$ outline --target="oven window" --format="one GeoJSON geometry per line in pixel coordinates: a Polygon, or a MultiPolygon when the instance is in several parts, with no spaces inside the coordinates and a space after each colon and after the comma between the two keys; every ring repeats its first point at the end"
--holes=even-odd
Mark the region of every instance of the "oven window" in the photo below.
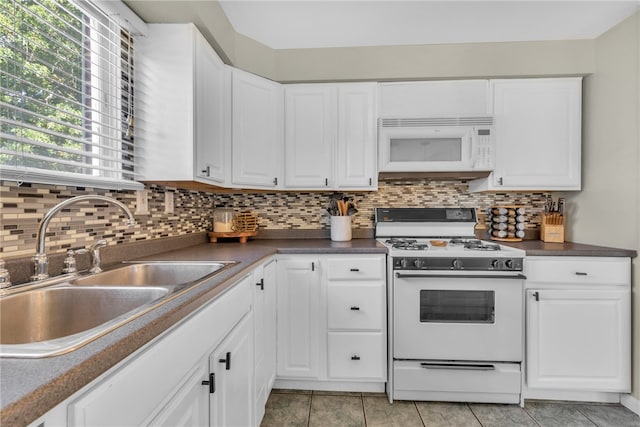
{"type": "Polygon", "coordinates": [[[495,322],[495,291],[455,290],[420,290],[420,322],[457,323],[489,323],[491,324],[495,322]]]}
{"type": "Polygon", "coordinates": [[[411,161],[411,162],[422,161],[430,161],[460,162],[462,158],[462,138],[457,137],[451,138],[392,138],[390,141],[390,160],[394,162],[411,161]]]}

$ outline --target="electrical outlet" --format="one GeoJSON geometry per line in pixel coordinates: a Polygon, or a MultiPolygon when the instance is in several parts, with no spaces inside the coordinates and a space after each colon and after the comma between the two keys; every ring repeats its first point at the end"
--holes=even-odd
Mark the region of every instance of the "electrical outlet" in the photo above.
{"type": "Polygon", "coordinates": [[[165,213],[169,214],[173,214],[174,212],[174,193],[172,192],[168,192],[168,191],[164,193],[165,195],[165,213]]]}
{"type": "Polygon", "coordinates": [[[149,191],[147,190],[137,190],[136,193],[136,209],[135,214],[149,215],[148,197],[149,191]]]}

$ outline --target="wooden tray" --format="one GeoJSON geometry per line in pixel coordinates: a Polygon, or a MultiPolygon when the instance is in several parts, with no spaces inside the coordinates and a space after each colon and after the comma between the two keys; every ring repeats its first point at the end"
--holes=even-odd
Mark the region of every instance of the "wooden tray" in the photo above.
{"type": "Polygon", "coordinates": [[[255,231],[248,231],[244,232],[208,232],[209,239],[210,243],[216,243],[219,238],[239,238],[240,243],[246,243],[248,238],[249,237],[254,236],[258,233],[255,231]]]}

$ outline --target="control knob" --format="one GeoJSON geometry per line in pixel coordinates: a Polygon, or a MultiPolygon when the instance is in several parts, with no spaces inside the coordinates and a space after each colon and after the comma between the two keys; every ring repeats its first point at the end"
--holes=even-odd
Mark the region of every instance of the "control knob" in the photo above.
{"type": "Polygon", "coordinates": [[[397,260],[397,264],[396,266],[401,268],[402,269],[406,269],[407,265],[407,261],[405,258],[401,258],[397,260]]]}
{"type": "Polygon", "coordinates": [[[414,260],[414,265],[416,269],[420,269],[425,266],[423,265],[425,264],[424,260],[418,258],[414,260]]]}
{"type": "Polygon", "coordinates": [[[501,264],[499,260],[498,259],[494,259],[493,261],[492,259],[491,265],[492,269],[496,270],[500,270],[501,264]]]}
{"type": "Polygon", "coordinates": [[[453,269],[457,269],[458,270],[463,268],[463,264],[461,260],[457,259],[455,259],[452,261],[452,265],[453,269]]]}
{"type": "Polygon", "coordinates": [[[505,262],[505,266],[509,269],[513,269],[514,267],[514,261],[511,259],[507,259],[505,262]]]}

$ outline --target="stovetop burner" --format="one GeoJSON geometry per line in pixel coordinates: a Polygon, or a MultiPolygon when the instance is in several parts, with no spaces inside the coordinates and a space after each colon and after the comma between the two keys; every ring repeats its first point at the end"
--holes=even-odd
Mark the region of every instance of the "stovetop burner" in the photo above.
{"type": "Polygon", "coordinates": [[[392,248],[396,249],[409,250],[428,250],[428,244],[422,244],[418,243],[416,239],[402,238],[392,238],[385,241],[385,243],[392,245],[392,248]]]}
{"type": "Polygon", "coordinates": [[[477,239],[459,238],[453,238],[449,240],[449,244],[452,245],[469,245],[473,244],[474,245],[478,245],[482,243],[481,241],[477,239]]]}
{"type": "Polygon", "coordinates": [[[497,251],[501,250],[501,246],[497,244],[482,242],[478,240],[478,241],[469,242],[464,244],[464,248],[467,249],[471,250],[488,251],[497,251]]]}

